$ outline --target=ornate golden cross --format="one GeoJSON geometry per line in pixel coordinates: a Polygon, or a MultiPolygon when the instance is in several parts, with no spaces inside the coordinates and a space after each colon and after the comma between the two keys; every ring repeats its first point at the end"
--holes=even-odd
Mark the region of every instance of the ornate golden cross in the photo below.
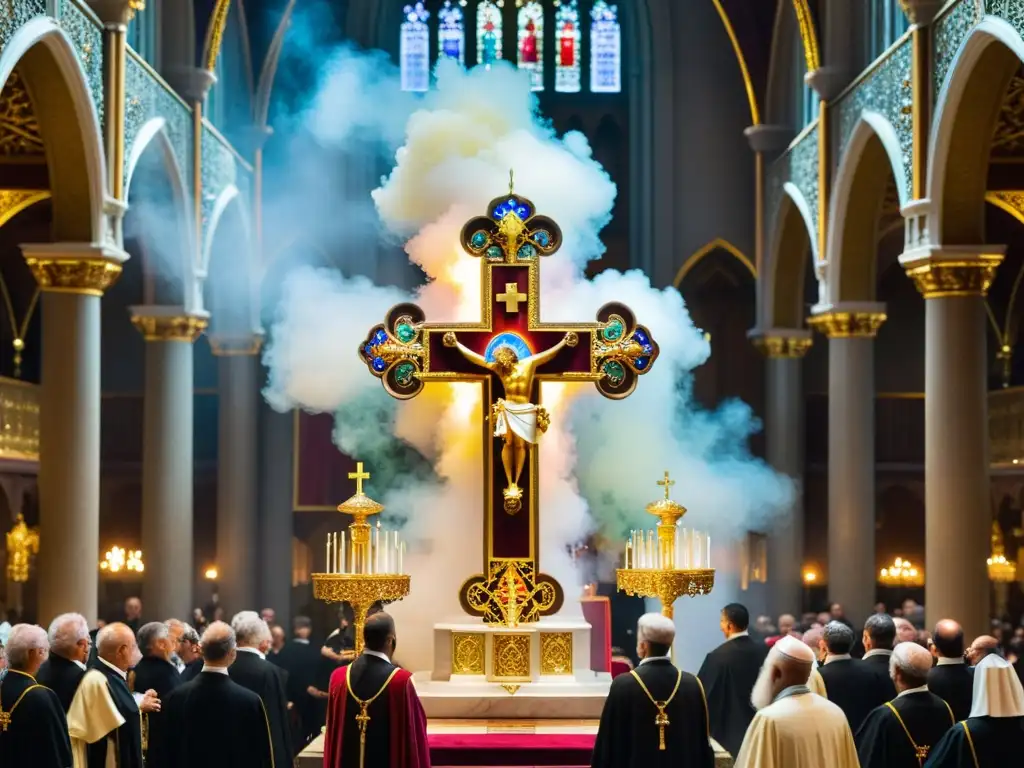
{"type": "Polygon", "coordinates": [[[519,304],[528,300],[528,295],[519,292],[517,283],[512,282],[505,285],[505,292],[496,295],[497,302],[505,304],[506,311],[514,313],[519,311],[519,304]]]}
{"type": "Polygon", "coordinates": [[[665,709],[669,702],[654,702],[658,710],[655,720],[655,724],[659,729],[659,751],[666,751],[665,732],[666,727],[671,725],[665,709]]]}
{"type": "Polygon", "coordinates": [[[356,481],[357,487],[356,491],[357,495],[362,495],[363,491],[362,486],[363,480],[370,480],[370,474],[364,471],[364,466],[362,462],[357,462],[356,467],[356,471],[348,474],[348,479],[356,481]]]}
{"type": "Polygon", "coordinates": [[[930,746],[916,746],[915,748],[916,756],[919,761],[922,765],[927,759],[930,751],[930,746]]]}
{"type": "Polygon", "coordinates": [[[9,726],[11,722],[11,714],[0,709],[0,732],[7,732],[9,726]]]}
{"type": "Polygon", "coordinates": [[[670,476],[669,471],[666,470],[664,473],[664,479],[655,483],[664,488],[665,497],[666,501],[669,497],[670,488],[675,485],[675,481],[670,480],[670,476]]]}

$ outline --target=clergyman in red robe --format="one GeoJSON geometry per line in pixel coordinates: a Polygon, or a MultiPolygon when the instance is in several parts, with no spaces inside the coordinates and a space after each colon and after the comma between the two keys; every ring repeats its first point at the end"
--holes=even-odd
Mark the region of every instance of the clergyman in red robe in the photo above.
{"type": "Polygon", "coordinates": [[[364,631],[365,650],[351,665],[337,669],[330,679],[326,735],[324,743],[324,768],[430,768],[425,712],[413,686],[411,673],[390,662],[397,643],[393,618],[384,611],[368,617],[364,631]]]}

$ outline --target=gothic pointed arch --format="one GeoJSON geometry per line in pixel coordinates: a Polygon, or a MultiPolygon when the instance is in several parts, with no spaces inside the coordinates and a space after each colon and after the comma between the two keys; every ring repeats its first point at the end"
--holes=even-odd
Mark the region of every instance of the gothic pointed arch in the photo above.
{"type": "Polygon", "coordinates": [[[55,20],[47,17],[37,17],[24,25],[13,35],[0,54],[0,83],[5,83],[5,98],[15,97],[8,85],[16,66],[23,90],[21,98],[30,100],[36,120],[40,141],[45,150],[53,209],[53,235],[55,240],[87,243],[107,240],[104,214],[106,193],[105,164],[99,123],[84,72],[64,31],[55,20]]]}
{"type": "Polygon", "coordinates": [[[248,211],[238,190],[232,186],[225,190],[214,206],[204,251],[202,309],[210,313],[210,332],[212,336],[247,337],[260,332],[259,311],[259,277],[257,273],[248,211]]]}
{"type": "Polygon", "coordinates": [[[700,248],[684,260],[676,274],[672,284],[679,290],[685,279],[690,272],[701,263],[701,261],[714,252],[719,250],[729,254],[733,258],[748,272],[752,278],[757,279],[756,267],[744,253],[729,241],[722,238],[716,238],[700,248]]]}
{"type": "Polygon", "coordinates": [[[765,328],[803,328],[806,315],[805,300],[805,282],[809,260],[813,251],[813,230],[806,204],[798,190],[787,184],[775,220],[774,233],[770,246],[768,265],[764,279],[762,310],[759,325],[765,328]]]}

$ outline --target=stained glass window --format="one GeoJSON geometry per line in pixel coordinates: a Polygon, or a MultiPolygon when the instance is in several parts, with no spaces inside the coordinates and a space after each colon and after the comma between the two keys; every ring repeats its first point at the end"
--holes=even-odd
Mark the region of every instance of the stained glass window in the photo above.
{"type": "Polygon", "coordinates": [[[452,0],[446,0],[439,12],[438,41],[438,48],[439,58],[449,58],[457,61],[461,64],[465,64],[465,39],[464,16],[461,6],[465,4],[465,0],[453,3],[452,0]]]}
{"type": "Polygon", "coordinates": [[[400,32],[400,56],[401,86],[403,91],[427,91],[429,87],[430,62],[429,29],[427,23],[430,14],[424,7],[423,1],[404,8],[404,18],[400,32]]]}
{"type": "Polygon", "coordinates": [[[503,58],[502,42],[503,30],[501,6],[491,0],[481,0],[477,8],[477,63],[485,66],[489,66],[503,58]]]}
{"type": "Polygon", "coordinates": [[[573,93],[581,91],[580,59],[581,55],[581,38],[579,12],[577,0],[563,0],[556,9],[555,19],[557,40],[555,90],[559,92],[573,93]]]}
{"type": "Polygon", "coordinates": [[[529,73],[532,91],[540,91],[544,89],[543,47],[544,29],[544,9],[542,4],[536,0],[516,0],[519,8],[517,19],[518,25],[518,66],[529,73]]]}
{"type": "Polygon", "coordinates": [[[621,32],[616,5],[610,5],[604,0],[595,0],[592,8],[591,43],[590,57],[591,91],[597,93],[617,93],[622,90],[621,65],[621,32]]]}

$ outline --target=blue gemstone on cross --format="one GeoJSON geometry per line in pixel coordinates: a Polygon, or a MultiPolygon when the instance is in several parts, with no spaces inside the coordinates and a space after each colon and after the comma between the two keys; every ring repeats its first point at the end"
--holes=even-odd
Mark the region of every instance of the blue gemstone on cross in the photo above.
{"type": "Polygon", "coordinates": [[[372,367],[376,372],[381,373],[385,371],[387,367],[387,364],[383,358],[379,357],[375,357],[372,362],[372,367]]]}

